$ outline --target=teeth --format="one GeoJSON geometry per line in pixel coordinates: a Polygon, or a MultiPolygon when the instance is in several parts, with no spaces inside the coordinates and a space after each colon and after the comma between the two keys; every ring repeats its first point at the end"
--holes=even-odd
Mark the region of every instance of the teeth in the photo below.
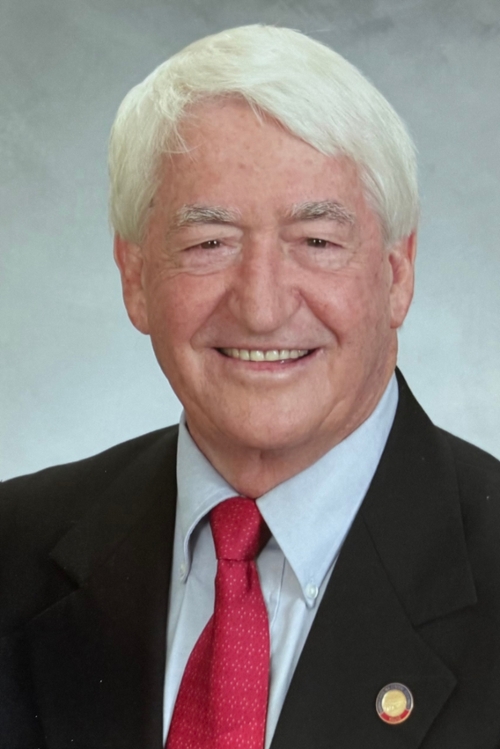
{"type": "Polygon", "coordinates": [[[280,352],[277,350],[272,350],[265,352],[265,360],[268,361],[276,361],[280,360],[280,352]]]}
{"type": "Polygon", "coordinates": [[[266,361],[282,361],[292,359],[297,359],[302,357],[309,353],[309,349],[273,350],[252,350],[232,348],[222,348],[221,350],[227,357],[249,361],[259,362],[266,361]]]}
{"type": "Polygon", "coordinates": [[[249,353],[249,357],[251,361],[264,361],[265,359],[265,355],[263,351],[259,350],[250,350],[249,353]]]}

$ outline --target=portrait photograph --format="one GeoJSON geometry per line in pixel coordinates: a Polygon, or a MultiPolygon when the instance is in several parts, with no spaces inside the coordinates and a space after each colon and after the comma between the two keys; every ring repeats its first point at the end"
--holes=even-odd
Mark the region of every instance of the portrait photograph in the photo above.
{"type": "Polygon", "coordinates": [[[500,6],[497,0],[49,0],[3,0],[1,29],[0,192],[0,749],[500,749],[500,688],[500,6]]]}

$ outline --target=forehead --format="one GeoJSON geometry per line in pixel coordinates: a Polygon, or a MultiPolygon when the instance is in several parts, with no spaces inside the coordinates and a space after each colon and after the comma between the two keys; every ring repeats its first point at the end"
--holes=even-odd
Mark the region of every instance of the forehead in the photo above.
{"type": "Polygon", "coordinates": [[[166,156],[162,164],[161,183],[155,201],[155,208],[160,210],[166,220],[173,221],[183,207],[196,204],[207,206],[214,205],[245,214],[289,215],[295,205],[325,201],[334,201],[359,218],[367,209],[358,168],[346,157],[324,155],[310,145],[289,132],[279,122],[264,114],[257,115],[246,102],[234,99],[205,102],[192,107],[179,129],[185,145],[185,151],[166,156]]]}

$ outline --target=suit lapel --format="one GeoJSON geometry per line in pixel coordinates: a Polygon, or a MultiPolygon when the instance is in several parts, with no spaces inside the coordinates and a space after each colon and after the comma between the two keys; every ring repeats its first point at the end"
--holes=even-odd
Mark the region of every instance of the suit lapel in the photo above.
{"type": "Polygon", "coordinates": [[[160,748],[162,744],[162,710],[167,608],[176,495],[175,470],[176,433],[169,432],[134,462],[107,491],[95,508],[60,541],[51,554],[52,559],[79,587],[38,616],[28,625],[27,634],[31,650],[36,699],[48,749],[91,749],[104,746],[115,749],[160,748]]]}
{"type": "Polygon", "coordinates": [[[418,633],[418,626],[460,610],[476,601],[465,547],[452,461],[443,438],[428,420],[400,377],[400,400],[394,425],[381,461],[368,493],[345,542],[292,680],[272,743],[272,749],[318,749],[325,748],[417,749],[457,683],[454,676],[418,633]],[[405,723],[393,725],[384,724],[376,713],[375,702],[378,691],[390,682],[402,682],[412,691],[415,701],[414,711],[405,723]]]}

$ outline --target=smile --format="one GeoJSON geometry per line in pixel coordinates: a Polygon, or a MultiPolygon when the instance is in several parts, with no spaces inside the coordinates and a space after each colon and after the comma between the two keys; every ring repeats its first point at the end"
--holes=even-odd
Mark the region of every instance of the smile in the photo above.
{"type": "Polygon", "coordinates": [[[311,349],[277,349],[269,350],[249,349],[227,348],[221,348],[220,350],[225,356],[236,359],[255,362],[296,360],[304,357],[310,353],[311,349]]]}

